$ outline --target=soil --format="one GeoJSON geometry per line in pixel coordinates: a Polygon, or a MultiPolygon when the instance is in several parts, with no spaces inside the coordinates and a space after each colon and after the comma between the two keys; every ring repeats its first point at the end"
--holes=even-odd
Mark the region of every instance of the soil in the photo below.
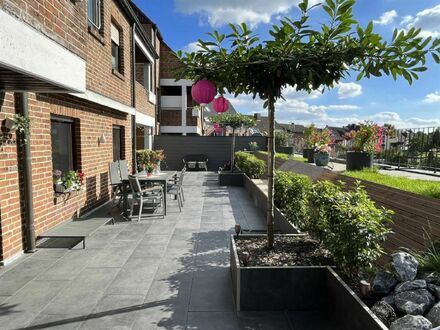
{"type": "Polygon", "coordinates": [[[329,252],[316,240],[307,235],[303,236],[275,236],[274,249],[267,250],[267,240],[265,236],[259,237],[240,237],[235,239],[241,267],[244,266],[242,258],[244,252],[249,253],[250,259],[247,267],[258,266],[326,266],[334,264],[329,252]]]}

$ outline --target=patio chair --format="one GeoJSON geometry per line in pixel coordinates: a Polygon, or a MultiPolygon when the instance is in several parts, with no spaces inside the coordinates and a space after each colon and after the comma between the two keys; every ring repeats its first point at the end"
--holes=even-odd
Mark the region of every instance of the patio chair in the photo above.
{"type": "Polygon", "coordinates": [[[114,207],[117,196],[119,199],[118,206],[121,202],[123,197],[122,185],[122,181],[120,175],[119,168],[119,164],[116,162],[111,162],[113,163],[109,163],[109,171],[110,185],[112,189],[112,203],[114,207]]]}
{"type": "Polygon", "coordinates": [[[170,195],[174,196],[174,197],[177,201],[179,208],[180,213],[183,206],[183,201],[184,201],[182,185],[185,172],[184,168],[181,173],[177,179],[177,183],[173,184],[172,185],[168,187],[168,189],[167,193],[170,195]]]}
{"type": "Polygon", "coordinates": [[[183,202],[185,199],[183,187],[183,182],[184,176],[186,172],[186,167],[184,167],[180,173],[181,174],[176,174],[174,178],[168,181],[168,190],[169,190],[173,187],[178,187],[178,185],[180,177],[182,177],[182,181],[181,183],[180,190],[183,202]]]}
{"type": "Polygon", "coordinates": [[[193,155],[188,155],[184,156],[182,160],[184,164],[184,166],[188,169],[194,170],[197,169],[207,171],[208,156],[201,154],[191,154],[193,155]]]}
{"type": "Polygon", "coordinates": [[[119,165],[119,168],[120,172],[121,180],[125,181],[128,180],[129,172],[128,168],[128,164],[127,160],[120,160],[118,161],[119,165]]]}
{"type": "Polygon", "coordinates": [[[163,204],[164,194],[162,186],[155,186],[147,188],[142,189],[139,180],[136,176],[129,175],[128,178],[132,191],[132,195],[130,211],[130,219],[133,215],[134,207],[135,204],[139,205],[139,210],[138,221],[140,221],[144,208],[148,208],[154,211],[159,207],[163,208],[162,209],[162,217],[164,217],[164,209],[163,204]],[[148,206],[149,203],[152,206],[148,206]]]}

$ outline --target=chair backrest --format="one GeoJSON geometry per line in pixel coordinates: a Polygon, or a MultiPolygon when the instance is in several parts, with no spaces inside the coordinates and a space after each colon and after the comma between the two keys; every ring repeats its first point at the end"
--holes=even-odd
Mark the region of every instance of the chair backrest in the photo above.
{"type": "Polygon", "coordinates": [[[183,183],[183,180],[185,172],[186,171],[185,168],[181,171],[181,173],[179,177],[178,186],[181,187],[183,183]]]}
{"type": "Polygon", "coordinates": [[[133,193],[137,194],[141,194],[141,188],[140,183],[137,177],[132,175],[129,175],[128,178],[130,184],[131,190],[132,188],[133,193]]]}
{"type": "Polygon", "coordinates": [[[117,162],[112,162],[110,163],[109,164],[109,173],[110,181],[111,185],[116,185],[121,183],[121,177],[119,171],[119,166],[117,162]]]}
{"type": "Polygon", "coordinates": [[[121,180],[128,180],[129,173],[128,168],[128,164],[127,160],[119,160],[119,168],[120,172],[121,180]]]}

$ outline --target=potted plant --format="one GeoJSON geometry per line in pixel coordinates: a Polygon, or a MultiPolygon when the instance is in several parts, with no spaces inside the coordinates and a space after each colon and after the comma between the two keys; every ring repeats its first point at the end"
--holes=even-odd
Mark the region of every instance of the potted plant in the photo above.
{"type": "Polygon", "coordinates": [[[62,171],[58,170],[54,170],[53,173],[53,177],[54,191],[58,193],[62,193],[65,191],[65,187],[62,180],[62,171]]]}
{"type": "Polygon", "coordinates": [[[303,157],[307,159],[309,163],[314,163],[315,144],[317,141],[317,135],[318,133],[316,128],[314,124],[312,124],[304,130],[304,142],[303,157]]]}
{"type": "Polygon", "coordinates": [[[380,152],[383,140],[383,128],[376,124],[370,121],[365,122],[360,124],[357,130],[353,130],[345,134],[344,138],[352,143],[352,150],[347,152],[346,161],[346,166],[347,170],[361,170],[364,168],[373,168],[373,156],[375,152],[380,152]]]}
{"type": "Polygon", "coordinates": [[[314,156],[315,164],[318,166],[327,166],[330,158],[330,154],[331,150],[330,144],[332,144],[332,135],[331,131],[327,129],[323,129],[322,131],[316,134],[315,134],[317,141],[315,145],[315,151],[314,149],[315,154],[314,156]]]}
{"type": "Polygon", "coordinates": [[[251,151],[258,151],[259,147],[257,143],[258,142],[253,141],[249,143],[249,147],[251,151]]]}
{"type": "Polygon", "coordinates": [[[147,163],[145,167],[145,171],[147,172],[147,176],[152,176],[155,169],[155,165],[152,163],[147,163]]]}
{"type": "Polygon", "coordinates": [[[155,159],[156,169],[157,173],[160,173],[161,166],[161,162],[166,158],[164,152],[164,150],[156,150],[155,153],[155,159]]]}

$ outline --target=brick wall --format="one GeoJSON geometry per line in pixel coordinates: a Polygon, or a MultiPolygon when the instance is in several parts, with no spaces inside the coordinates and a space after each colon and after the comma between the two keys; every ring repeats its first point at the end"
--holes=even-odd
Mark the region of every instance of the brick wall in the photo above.
{"type": "Polygon", "coordinates": [[[155,105],[152,103],[148,101],[148,94],[149,92],[145,89],[143,85],[136,81],[136,110],[142,113],[152,117],[154,118],[155,116],[155,105]]]}
{"type": "Polygon", "coordinates": [[[83,58],[87,58],[85,53],[86,47],[85,43],[87,32],[86,5],[86,1],[77,2],[76,4],[70,0],[41,0],[37,1],[15,0],[0,0],[0,8],[32,26],[47,36],[66,48],[83,58]]]}
{"type": "Polygon", "coordinates": [[[161,111],[161,126],[181,126],[182,124],[182,120],[181,116],[182,112],[181,110],[163,110],[165,111],[161,111]]]}
{"type": "MultiPolygon", "coordinates": [[[[113,160],[112,141],[112,125],[118,125],[123,127],[123,156],[131,163],[132,156],[131,151],[131,116],[114,111],[70,96],[62,95],[51,96],[42,94],[29,94],[29,116],[32,121],[31,135],[30,139],[32,162],[34,207],[36,231],[37,236],[57,224],[87,211],[107,200],[109,195],[108,163],[113,160]],[[50,119],[52,114],[65,116],[75,119],[77,125],[77,169],[83,171],[86,175],[85,191],[75,194],[68,198],[54,198],[52,182],[51,131],[50,119]],[[103,134],[107,137],[107,143],[99,145],[97,140],[103,134]]],[[[0,259],[6,259],[21,251],[23,247],[22,222],[20,206],[19,175],[17,168],[17,147],[13,145],[6,148],[0,154],[0,177],[2,181],[0,188],[0,219],[2,248],[0,259]]],[[[12,93],[7,93],[0,110],[0,119],[13,114],[15,106],[12,93]]]]}
{"type": "Polygon", "coordinates": [[[132,40],[131,25],[127,17],[116,0],[107,0],[103,2],[102,27],[100,31],[96,31],[92,28],[90,28],[86,38],[87,49],[86,58],[86,83],[87,89],[89,89],[126,105],[132,106],[132,76],[131,78],[132,66],[131,50],[132,40]],[[111,24],[113,20],[121,31],[121,57],[123,64],[123,74],[113,73],[112,67],[111,46],[111,24]]]}
{"type": "Polygon", "coordinates": [[[175,78],[175,74],[173,70],[174,70],[183,64],[172,54],[172,50],[164,43],[163,42],[160,46],[160,56],[161,60],[160,73],[160,78],[163,79],[170,79],[175,78]]]}

